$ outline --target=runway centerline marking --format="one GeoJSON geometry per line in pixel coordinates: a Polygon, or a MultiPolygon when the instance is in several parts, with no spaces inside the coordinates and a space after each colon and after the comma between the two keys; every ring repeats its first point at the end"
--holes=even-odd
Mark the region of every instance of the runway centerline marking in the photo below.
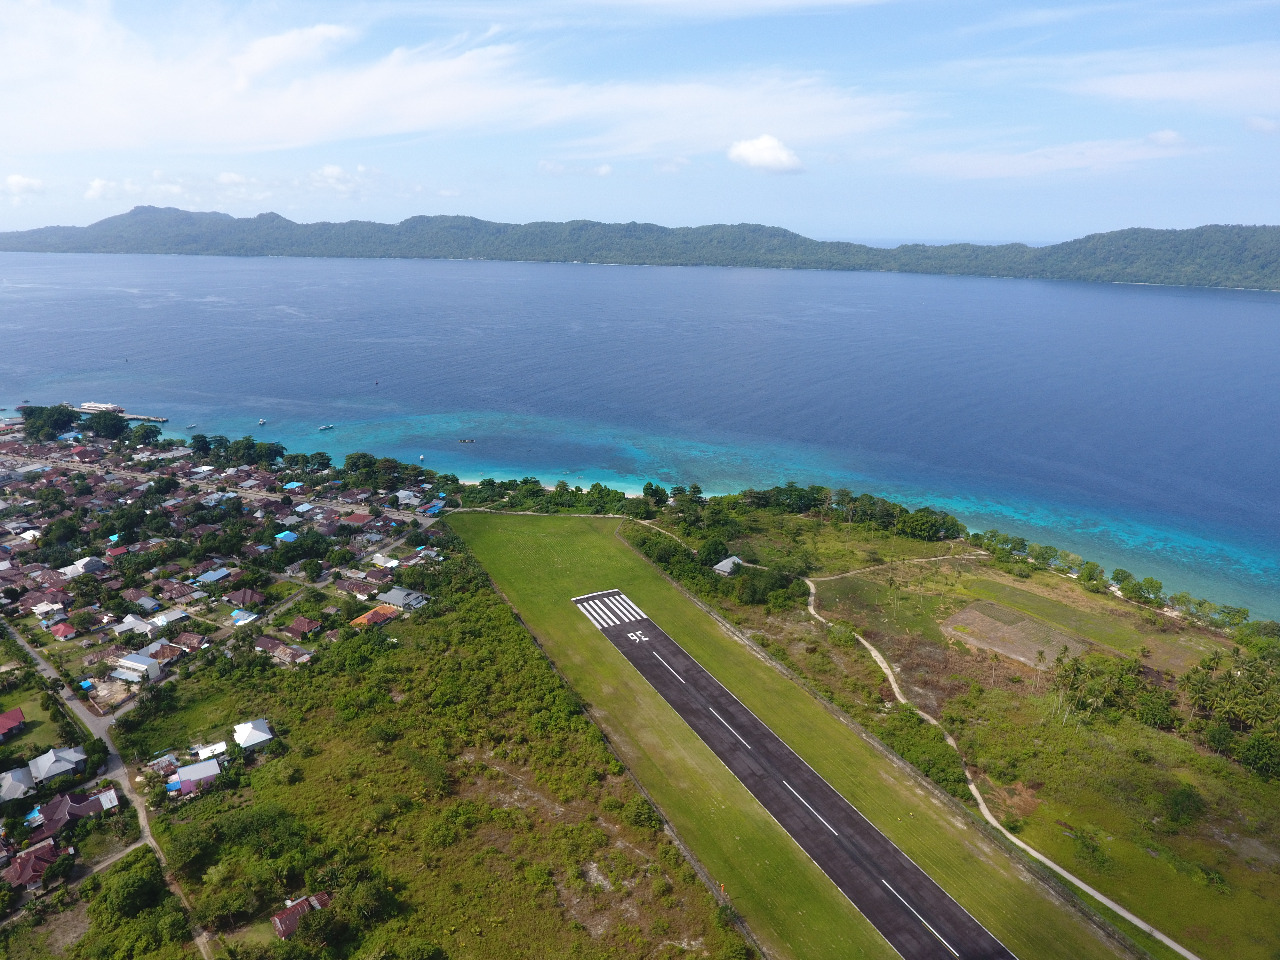
{"type": "Polygon", "coordinates": [[[783,780],[784,785],[807,809],[834,835],[839,835],[837,831],[797,792],[791,786],[787,781],[783,780]]]}
{"type": "Polygon", "coordinates": [[[749,749],[752,749],[749,743],[713,708],[707,706],[711,713],[728,729],[729,729],[740,742],[749,749]]]}
{"type": "Polygon", "coordinates": [[[957,960],[960,956],[951,946],[885,879],[881,878],[881,881],[892,894],[909,909],[914,916],[930,931],[957,960]]]}
{"type": "Polygon", "coordinates": [[[650,652],[661,661],[665,667],[683,684],[685,681],[683,677],[672,668],[670,664],[655,651],[651,649],[650,652]]]}

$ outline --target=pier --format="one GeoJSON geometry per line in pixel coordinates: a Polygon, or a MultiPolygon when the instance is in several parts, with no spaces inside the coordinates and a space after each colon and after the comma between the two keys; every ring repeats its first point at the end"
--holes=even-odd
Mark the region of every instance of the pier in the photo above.
{"type": "MultiPolygon", "coordinates": [[[[129,413],[122,410],[112,410],[125,420],[158,423],[167,423],[169,418],[156,416],[129,413]]],[[[97,412],[101,412],[101,408],[94,409],[90,408],[72,406],[71,408],[78,413],[86,415],[90,415],[97,412]]]]}

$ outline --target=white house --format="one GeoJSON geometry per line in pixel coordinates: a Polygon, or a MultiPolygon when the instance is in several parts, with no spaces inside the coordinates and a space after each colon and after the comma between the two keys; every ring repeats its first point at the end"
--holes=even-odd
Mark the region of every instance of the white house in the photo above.
{"type": "Polygon", "coordinates": [[[35,785],[32,775],[28,768],[19,768],[0,773],[0,802],[23,798],[33,792],[35,785]]]}
{"type": "Polygon", "coordinates": [[[738,556],[731,556],[714,565],[712,569],[717,573],[723,576],[731,576],[743,562],[738,556]]]}
{"type": "Polygon", "coordinates": [[[83,748],[74,747],[63,749],[53,749],[31,761],[28,768],[33,781],[38,784],[63,774],[83,771],[87,756],[83,748]]]}
{"type": "Polygon", "coordinates": [[[112,672],[112,676],[127,682],[140,683],[145,680],[152,681],[157,680],[160,675],[160,663],[153,658],[137,653],[132,653],[112,658],[110,662],[119,669],[112,672]]]}
{"type": "Polygon", "coordinates": [[[233,738],[240,747],[245,750],[252,750],[270,741],[274,737],[266,719],[259,719],[234,725],[233,738]]]}

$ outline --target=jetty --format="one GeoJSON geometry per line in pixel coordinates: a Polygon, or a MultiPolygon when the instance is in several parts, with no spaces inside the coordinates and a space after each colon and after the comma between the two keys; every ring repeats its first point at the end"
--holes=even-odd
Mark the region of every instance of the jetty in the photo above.
{"type": "Polygon", "coordinates": [[[69,403],[65,404],[79,414],[90,415],[101,412],[109,412],[117,414],[125,420],[158,423],[167,423],[169,418],[165,417],[129,413],[117,405],[104,403],[89,402],[76,406],[69,403]]]}

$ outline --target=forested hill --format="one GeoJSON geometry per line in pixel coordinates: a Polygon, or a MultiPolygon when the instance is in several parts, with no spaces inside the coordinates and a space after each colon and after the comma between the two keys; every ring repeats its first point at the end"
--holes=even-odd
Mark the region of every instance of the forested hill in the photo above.
{"type": "Polygon", "coordinates": [[[85,227],[51,227],[0,234],[0,251],[394,258],[437,258],[884,271],[1207,286],[1280,290],[1280,227],[1214,225],[1185,230],[1130,229],[1094,235],[1050,246],[953,244],[938,246],[911,244],[889,249],[850,243],[816,241],[780,228],[749,224],[672,228],[640,223],[610,224],[588,221],[505,224],[458,216],[418,216],[396,224],[362,222],[297,224],[271,212],[242,220],[222,213],[194,213],[171,208],[141,207],[85,227]]]}

